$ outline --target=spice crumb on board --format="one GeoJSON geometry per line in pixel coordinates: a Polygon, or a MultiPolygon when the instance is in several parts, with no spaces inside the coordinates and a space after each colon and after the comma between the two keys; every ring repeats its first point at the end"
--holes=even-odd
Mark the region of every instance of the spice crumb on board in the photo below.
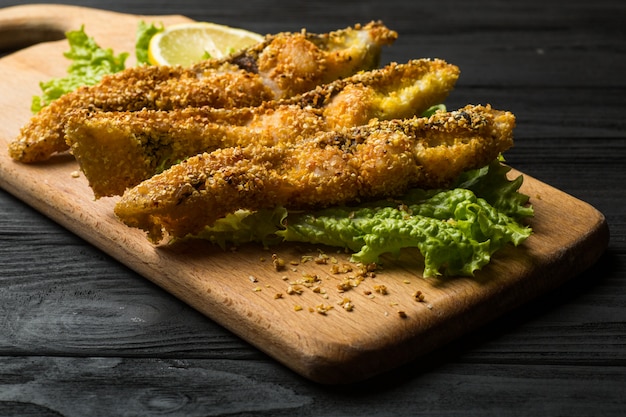
{"type": "Polygon", "coordinates": [[[287,293],[287,294],[291,295],[295,294],[299,295],[303,293],[303,289],[300,286],[294,285],[295,286],[289,285],[286,291],[287,293]]]}
{"type": "Polygon", "coordinates": [[[351,311],[354,309],[354,305],[350,299],[348,298],[343,298],[343,299],[338,302],[338,303],[343,309],[347,311],[351,311]]]}
{"type": "Polygon", "coordinates": [[[334,274],[339,274],[348,273],[353,271],[353,267],[348,264],[344,263],[340,265],[338,264],[333,264],[331,268],[331,273],[334,274]]]}
{"type": "Polygon", "coordinates": [[[378,293],[382,294],[383,295],[387,295],[388,293],[387,287],[386,286],[381,284],[378,284],[374,286],[374,290],[378,293]]]}
{"type": "Polygon", "coordinates": [[[322,253],[320,253],[314,260],[314,261],[316,264],[327,265],[330,260],[330,258],[326,255],[322,253]]]}
{"type": "Polygon", "coordinates": [[[276,254],[272,254],[272,264],[275,270],[277,271],[281,271],[285,269],[285,265],[286,265],[285,261],[276,254]]]}
{"type": "MultiPolygon", "coordinates": [[[[328,256],[321,250],[315,255],[303,255],[295,259],[283,258],[277,253],[272,253],[271,258],[260,258],[260,262],[268,262],[276,273],[283,271],[283,275],[278,275],[288,286],[281,291],[271,293],[274,300],[284,299],[288,296],[301,296],[305,291],[315,294],[325,300],[331,299],[332,294],[327,291],[326,285],[334,286],[337,294],[341,295],[356,288],[369,278],[374,279],[380,266],[375,263],[367,264],[356,263],[339,259],[333,256],[328,256]],[[326,265],[328,269],[320,274],[320,268],[326,265]],[[294,278],[291,273],[298,273],[300,277],[294,278]],[[308,268],[318,268],[312,272],[308,268]]],[[[390,292],[386,285],[375,281],[360,294],[369,299],[373,299],[377,296],[389,296],[390,292]]],[[[293,310],[297,312],[306,309],[310,312],[326,316],[333,309],[333,305],[311,303],[310,307],[294,304],[293,310]]],[[[358,303],[347,297],[341,297],[334,302],[336,309],[352,312],[358,303]]],[[[409,314],[403,309],[401,303],[393,299],[389,301],[389,306],[395,307],[395,316],[405,319],[409,314]]],[[[409,295],[415,302],[425,302],[425,297],[422,291],[417,290],[409,295]]],[[[254,283],[260,281],[255,275],[249,275],[249,280],[254,283]]],[[[412,284],[411,280],[404,278],[401,282],[407,285],[412,284]]],[[[263,288],[256,286],[253,291],[260,292],[263,288]]],[[[402,296],[400,292],[394,291],[395,297],[402,296]]],[[[387,317],[391,314],[386,311],[383,315],[387,317]]],[[[431,304],[425,304],[427,308],[432,309],[431,304]]],[[[267,289],[273,287],[266,284],[267,289]]]]}
{"type": "Polygon", "coordinates": [[[333,306],[329,305],[321,304],[317,304],[315,308],[315,311],[319,313],[319,314],[326,315],[329,311],[333,309],[333,306]]]}
{"type": "Polygon", "coordinates": [[[348,291],[359,286],[361,284],[362,280],[361,278],[347,278],[338,284],[337,283],[337,288],[339,292],[343,292],[348,291]]]}

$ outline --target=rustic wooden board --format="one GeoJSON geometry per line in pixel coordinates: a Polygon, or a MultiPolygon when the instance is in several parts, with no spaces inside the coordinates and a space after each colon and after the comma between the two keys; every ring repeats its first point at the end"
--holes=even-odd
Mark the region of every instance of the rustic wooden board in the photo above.
{"type": "MultiPolygon", "coordinates": [[[[71,156],[61,155],[45,163],[26,165],[13,162],[5,152],[0,152],[0,186],[224,326],[305,377],[324,383],[343,383],[360,380],[401,365],[475,328],[517,306],[557,286],[595,262],[608,244],[608,229],[603,215],[591,206],[526,175],[523,191],[531,196],[537,214],[530,223],[536,233],[520,248],[508,248],[496,256],[492,264],[472,278],[428,279],[421,277],[422,264],[415,252],[406,250],[398,260],[387,259],[382,270],[353,289],[341,294],[336,288],[349,274],[332,274],[330,265],[318,264],[308,258],[317,256],[320,249],[343,265],[349,256],[330,249],[301,245],[286,245],[266,250],[253,244],[227,252],[203,242],[156,248],[146,240],[142,232],[124,227],[113,215],[114,198],[95,201],[84,177],[73,175],[79,168],[71,156]],[[306,274],[319,276],[322,280],[320,293],[306,287],[301,295],[287,295],[288,282],[299,280],[306,274]],[[285,271],[275,272],[270,261],[273,252],[290,263],[285,271]],[[325,315],[309,311],[321,304],[335,307],[325,315]],[[338,304],[346,296],[355,305],[352,311],[343,310],[338,304]],[[423,302],[416,302],[412,296],[418,289],[426,296],[423,302]],[[377,285],[387,286],[388,295],[374,291],[377,285]],[[406,312],[406,318],[399,317],[399,310],[406,312]]],[[[103,46],[114,48],[116,52],[133,51],[135,31],[139,20],[173,23],[188,20],[181,16],[135,16],[69,6],[35,5],[0,9],[0,47],[61,37],[63,32],[85,25],[86,31],[103,46]]],[[[66,41],[54,41],[29,47],[0,60],[0,141],[4,149],[30,117],[29,107],[32,95],[39,94],[38,82],[64,73],[67,63],[62,54],[67,48],[66,41]]]]}

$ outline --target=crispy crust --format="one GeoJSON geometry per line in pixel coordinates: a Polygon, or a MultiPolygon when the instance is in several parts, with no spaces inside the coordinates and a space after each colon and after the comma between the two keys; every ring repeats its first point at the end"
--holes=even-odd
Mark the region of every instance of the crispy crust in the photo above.
{"type": "Polygon", "coordinates": [[[165,110],[193,106],[206,106],[228,108],[258,105],[266,100],[284,98],[312,89],[318,84],[349,75],[355,72],[375,67],[378,63],[381,46],[392,43],[398,35],[377,21],[367,25],[350,28],[324,35],[313,35],[305,32],[295,33],[283,33],[268,37],[266,41],[238,55],[221,60],[209,60],[191,68],[169,67],[134,67],[106,77],[97,86],[85,87],[65,95],[44,108],[22,128],[16,140],[9,145],[9,154],[15,160],[27,163],[45,160],[55,153],[67,150],[64,129],[68,114],[77,109],[85,109],[103,111],[136,111],[144,108],[165,110]]]}
{"type": "Polygon", "coordinates": [[[145,230],[152,241],[158,242],[166,235],[178,237],[199,232],[219,218],[238,209],[255,210],[280,205],[297,209],[316,208],[368,199],[400,195],[410,187],[433,188],[445,186],[463,171],[484,166],[512,145],[515,119],[512,113],[494,110],[489,106],[468,106],[455,112],[440,112],[430,117],[388,121],[374,121],[368,125],[341,131],[324,132],[290,145],[269,147],[256,145],[221,149],[193,157],[127,191],[115,208],[115,213],[127,225],[145,230]]]}
{"type": "Polygon", "coordinates": [[[405,64],[392,63],[381,69],[364,72],[319,87],[293,99],[267,102],[258,107],[233,109],[197,108],[174,109],[169,111],[142,110],[135,112],[100,112],[78,111],[70,116],[66,125],[67,141],[87,178],[97,198],[119,194],[158,172],[187,157],[225,147],[257,144],[266,146],[294,142],[304,137],[311,137],[320,132],[367,124],[372,119],[387,119],[411,117],[444,100],[456,82],[459,72],[457,67],[440,60],[412,60],[405,64]]]}

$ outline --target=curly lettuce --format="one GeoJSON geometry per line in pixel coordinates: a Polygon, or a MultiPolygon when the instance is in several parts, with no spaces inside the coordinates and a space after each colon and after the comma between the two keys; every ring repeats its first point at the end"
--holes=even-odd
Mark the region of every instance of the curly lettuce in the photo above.
{"type": "Polygon", "coordinates": [[[138,64],[150,64],[148,51],[150,42],[153,36],[160,32],[164,31],[165,27],[161,24],[158,26],[153,23],[149,24],[141,20],[137,29],[136,36],[135,52],[136,58],[138,64]]]}
{"type": "MultiPolygon", "coordinates": [[[[33,97],[31,105],[31,111],[36,114],[44,107],[65,94],[73,91],[82,86],[96,85],[105,75],[114,73],[124,70],[129,53],[125,52],[116,55],[111,48],[103,48],[91,37],[87,35],[83,25],[79,30],[69,31],[65,34],[71,49],[63,54],[71,61],[66,76],[52,79],[39,83],[43,94],[33,97]]],[[[163,25],[158,26],[140,21],[136,33],[135,52],[137,64],[148,64],[148,50],[150,39],[157,33],[164,30],[163,25]]]]}
{"type": "Polygon", "coordinates": [[[121,53],[117,55],[109,48],[103,48],[98,45],[95,40],[86,34],[83,25],[79,30],[67,31],[66,36],[71,49],[63,54],[72,62],[67,69],[67,76],[40,82],[41,95],[33,97],[31,111],[36,113],[49,104],[63,95],[85,85],[93,85],[99,82],[104,75],[114,73],[124,69],[128,53],[121,53]]]}
{"type": "Polygon", "coordinates": [[[364,263],[378,262],[383,254],[398,255],[403,248],[417,248],[424,259],[424,277],[457,275],[470,276],[489,263],[493,254],[508,244],[519,245],[532,234],[531,228],[522,224],[522,219],[533,215],[532,207],[528,205],[528,196],[518,192],[523,180],[521,176],[513,180],[507,178],[508,168],[497,160],[484,168],[467,172],[460,177],[453,188],[446,190],[411,190],[400,198],[353,206],[334,207],[313,212],[289,212],[283,207],[255,212],[240,211],[221,220],[198,236],[223,245],[257,241],[268,245],[281,241],[303,242],[347,248],[354,252],[352,260],[364,263]]]}

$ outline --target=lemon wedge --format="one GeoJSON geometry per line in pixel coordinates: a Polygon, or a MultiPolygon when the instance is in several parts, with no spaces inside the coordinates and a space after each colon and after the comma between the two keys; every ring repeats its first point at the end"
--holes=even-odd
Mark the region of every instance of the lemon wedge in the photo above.
{"type": "Polygon", "coordinates": [[[195,22],[174,25],[167,27],[161,32],[152,37],[149,44],[148,53],[150,63],[154,65],[174,65],[189,66],[204,59],[211,58],[219,59],[264,40],[262,35],[242,29],[206,22],[195,22]]]}

